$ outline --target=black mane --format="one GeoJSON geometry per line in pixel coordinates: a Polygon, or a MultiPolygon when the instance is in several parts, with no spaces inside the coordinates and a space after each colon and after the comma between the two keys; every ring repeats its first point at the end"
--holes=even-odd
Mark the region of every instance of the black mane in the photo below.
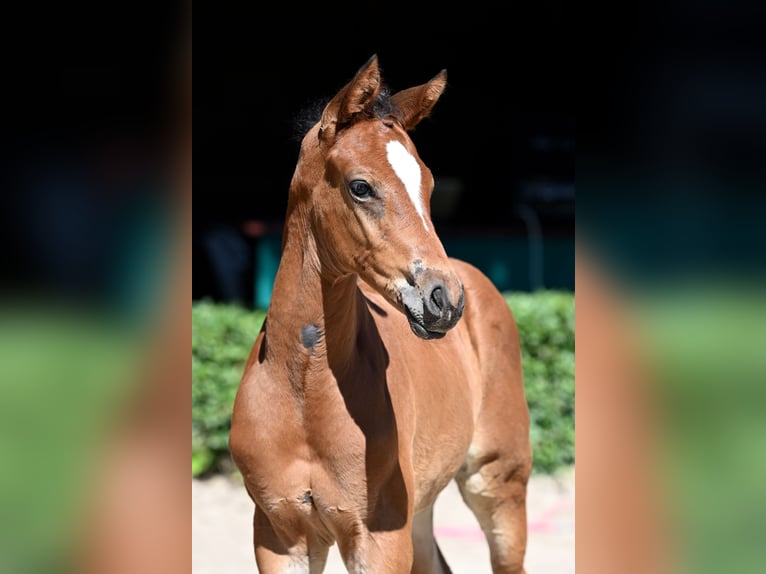
{"type": "Polygon", "coordinates": [[[294,119],[294,126],[292,140],[300,144],[305,135],[321,118],[322,113],[325,107],[329,102],[331,98],[326,97],[321,99],[311,102],[298,112],[294,119]]]}
{"type": "MultiPolygon", "coordinates": [[[[305,135],[321,118],[322,112],[331,99],[329,96],[310,103],[297,113],[294,119],[294,129],[293,140],[300,143],[305,135]]],[[[382,87],[370,111],[369,117],[376,117],[380,119],[392,118],[396,119],[400,118],[401,112],[391,99],[392,91],[387,87],[382,87]]]]}

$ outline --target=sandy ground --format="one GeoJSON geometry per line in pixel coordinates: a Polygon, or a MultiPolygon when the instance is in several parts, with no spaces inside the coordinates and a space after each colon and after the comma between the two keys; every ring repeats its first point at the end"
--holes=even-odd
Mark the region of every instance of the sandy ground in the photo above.
{"type": "MultiPolygon", "coordinates": [[[[252,504],[242,486],[233,480],[218,476],[204,480],[193,480],[192,491],[193,515],[192,535],[193,545],[193,573],[198,574],[253,574],[257,572],[252,552],[251,537],[252,504]]],[[[575,496],[574,487],[574,470],[570,469],[555,476],[533,476],[530,482],[528,496],[528,543],[526,566],[528,574],[569,574],[575,572],[574,517],[575,496]]],[[[451,483],[437,501],[434,513],[435,531],[438,542],[454,574],[491,574],[488,552],[484,537],[473,516],[464,504],[455,485],[451,483]]],[[[346,574],[336,547],[332,547],[325,574],[346,574]]]]}

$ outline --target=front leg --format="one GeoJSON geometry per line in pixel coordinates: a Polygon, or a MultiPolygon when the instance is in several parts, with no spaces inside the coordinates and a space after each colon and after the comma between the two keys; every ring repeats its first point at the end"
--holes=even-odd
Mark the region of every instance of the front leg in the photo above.
{"type": "Polygon", "coordinates": [[[256,506],[255,511],[253,532],[256,563],[260,574],[321,574],[324,570],[328,554],[329,547],[313,537],[304,536],[294,540],[289,545],[284,542],[287,536],[280,537],[264,512],[256,506]]]}
{"type": "Polygon", "coordinates": [[[352,574],[406,574],[411,572],[413,561],[412,523],[413,517],[413,490],[411,481],[407,482],[401,471],[401,467],[397,466],[384,483],[368,483],[368,498],[366,502],[366,512],[360,512],[346,523],[338,540],[339,549],[347,569],[352,574]]]}
{"type": "Polygon", "coordinates": [[[411,529],[409,524],[399,530],[391,531],[368,532],[338,541],[340,552],[349,574],[401,574],[410,572],[413,564],[413,551],[411,529]]]}

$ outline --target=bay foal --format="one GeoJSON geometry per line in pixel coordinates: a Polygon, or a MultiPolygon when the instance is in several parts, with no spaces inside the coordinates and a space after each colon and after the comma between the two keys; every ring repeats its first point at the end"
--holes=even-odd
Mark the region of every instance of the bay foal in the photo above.
{"type": "Polygon", "coordinates": [[[434,181],[407,134],[429,113],[447,85],[445,70],[425,84],[391,94],[382,86],[377,57],[373,56],[326,106],[318,123],[306,133],[290,188],[281,259],[266,320],[249,357],[235,403],[230,439],[231,452],[255,504],[254,543],[257,566],[262,574],[322,573],[330,546],[337,543],[348,572],[370,574],[445,573],[450,571],[433,537],[432,510],[437,495],[454,478],[486,535],[494,573],[522,573],[526,541],[526,486],[531,467],[528,412],[524,394],[517,329],[507,304],[491,282],[472,265],[448,258],[431,222],[429,204],[434,181]]]}

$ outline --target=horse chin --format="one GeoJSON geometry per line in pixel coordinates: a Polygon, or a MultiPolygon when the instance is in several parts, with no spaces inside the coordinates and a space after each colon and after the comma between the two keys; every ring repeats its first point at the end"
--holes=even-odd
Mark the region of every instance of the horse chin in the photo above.
{"type": "Polygon", "coordinates": [[[428,330],[424,325],[417,320],[415,316],[411,313],[409,308],[405,306],[404,309],[409,325],[413,333],[420,338],[426,340],[443,338],[446,334],[446,332],[428,330]]]}

